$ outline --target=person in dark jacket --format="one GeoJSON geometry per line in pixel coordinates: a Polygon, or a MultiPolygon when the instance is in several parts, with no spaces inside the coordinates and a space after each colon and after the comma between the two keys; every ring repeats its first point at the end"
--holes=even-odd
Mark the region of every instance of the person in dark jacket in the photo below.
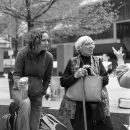
{"type": "Polygon", "coordinates": [[[15,67],[13,75],[14,81],[14,89],[18,89],[20,88],[18,87],[23,85],[22,82],[19,82],[20,78],[24,77],[28,77],[28,94],[30,101],[31,106],[30,117],[30,130],[38,130],[39,122],[40,117],[42,108],[42,96],[46,94],[46,91],[49,85],[51,78],[52,71],[53,67],[53,57],[51,53],[49,51],[48,53],[49,41],[49,36],[47,31],[44,31],[40,29],[33,29],[29,31],[29,32],[26,36],[25,40],[27,44],[22,50],[20,50],[16,58],[15,67]]]}
{"type": "MultiPolygon", "coordinates": [[[[103,77],[102,98],[102,104],[103,108],[101,113],[104,113],[104,117],[103,119],[95,120],[93,115],[94,109],[95,111],[98,106],[98,103],[86,102],[86,110],[87,122],[87,126],[88,130],[113,130],[113,128],[112,123],[110,118],[109,103],[108,95],[107,91],[106,86],[108,83],[108,75],[102,63],[101,59],[98,58],[100,57],[94,56],[93,55],[93,50],[95,46],[95,45],[91,37],[87,36],[81,36],[77,41],[75,44],[75,47],[79,54],[78,56],[74,57],[73,57],[69,60],[67,65],[62,76],[61,75],[60,83],[61,81],[61,86],[65,88],[65,91],[72,85],[80,78],[89,75],[101,76],[103,77]]],[[[83,107],[83,103],[80,101],[73,101],[67,98],[66,95],[65,95],[61,103],[60,110],[59,109],[60,116],[66,116],[70,118],[71,124],[73,128],[73,130],[84,130],[84,122],[83,107]]],[[[99,113],[94,113],[98,116],[100,116],[99,113]]]]}

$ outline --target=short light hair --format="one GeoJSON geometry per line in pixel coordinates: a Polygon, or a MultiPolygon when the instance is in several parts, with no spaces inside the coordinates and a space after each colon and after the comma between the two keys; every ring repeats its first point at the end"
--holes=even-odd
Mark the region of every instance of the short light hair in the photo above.
{"type": "Polygon", "coordinates": [[[76,51],[77,50],[81,49],[80,48],[83,44],[83,43],[87,42],[90,43],[94,43],[91,37],[87,36],[82,36],[79,38],[78,39],[75,44],[76,51]]]}

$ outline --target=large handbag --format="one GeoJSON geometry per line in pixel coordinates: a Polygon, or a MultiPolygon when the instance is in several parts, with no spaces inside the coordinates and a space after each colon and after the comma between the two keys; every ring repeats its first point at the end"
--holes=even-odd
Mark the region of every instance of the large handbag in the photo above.
{"type": "MultiPolygon", "coordinates": [[[[102,99],[102,77],[100,76],[87,76],[83,78],[83,83],[85,87],[85,100],[89,102],[100,102],[102,99]]],[[[81,79],[79,79],[79,80],[67,89],[66,93],[66,97],[67,97],[72,100],[77,101],[82,101],[82,90],[81,83],[81,79]]]]}

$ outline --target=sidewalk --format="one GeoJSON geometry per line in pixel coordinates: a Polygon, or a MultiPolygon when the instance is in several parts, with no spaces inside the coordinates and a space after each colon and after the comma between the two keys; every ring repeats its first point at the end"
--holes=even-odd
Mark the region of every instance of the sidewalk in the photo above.
{"type": "MultiPolygon", "coordinates": [[[[1,77],[0,80],[0,105],[9,105],[12,100],[13,99],[10,99],[9,87],[8,78],[6,77],[1,77]]],[[[49,107],[51,109],[58,109],[60,105],[61,100],[55,101],[47,101],[46,98],[45,100],[43,96],[43,104],[42,102],[44,108],[45,107],[49,107]]]]}
{"type": "MultiPolygon", "coordinates": [[[[121,88],[118,83],[116,78],[111,76],[109,82],[109,84],[107,86],[109,96],[110,106],[111,117],[114,129],[115,130],[120,130],[122,124],[128,124],[129,121],[130,109],[124,109],[118,108],[118,99],[121,98],[130,98],[130,89],[121,88]]],[[[8,106],[12,100],[10,99],[9,90],[8,79],[6,78],[0,78],[0,117],[7,113],[8,109],[8,106]]],[[[47,113],[49,113],[53,115],[58,118],[58,110],[60,106],[61,100],[55,101],[48,101],[43,98],[43,111],[47,113]]],[[[69,120],[64,118],[60,120],[62,121],[61,122],[66,125],[69,130],[72,130],[69,120]]],[[[0,128],[2,124],[3,125],[1,121],[0,123],[0,128]]]]}
{"type": "MultiPolygon", "coordinates": [[[[111,76],[109,79],[109,84],[107,86],[108,93],[109,95],[110,106],[110,110],[113,114],[113,112],[124,113],[130,113],[130,109],[122,109],[118,108],[118,99],[121,98],[130,98],[130,89],[127,89],[120,87],[118,83],[116,78],[111,76]]],[[[12,100],[10,99],[9,90],[9,86],[7,77],[1,78],[0,79],[0,105],[9,105],[12,100]]],[[[58,109],[60,105],[61,101],[60,100],[56,101],[48,101],[43,98],[43,107],[49,107],[51,109],[58,109]]]]}
{"type": "Polygon", "coordinates": [[[116,78],[117,77],[110,77],[109,80],[109,84],[107,86],[108,93],[109,97],[110,111],[112,113],[121,113],[130,114],[130,109],[124,109],[118,108],[118,99],[121,98],[130,98],[130,89],[128,89],[120,87],[116,78]]]}
{"type": "Polygon", "coordinates": [[[10,101],[9,88],[8,79],[5,77],[1,77],[0,80],[0,105],[8,105],[9,104],[11,100],[10,101]]]}

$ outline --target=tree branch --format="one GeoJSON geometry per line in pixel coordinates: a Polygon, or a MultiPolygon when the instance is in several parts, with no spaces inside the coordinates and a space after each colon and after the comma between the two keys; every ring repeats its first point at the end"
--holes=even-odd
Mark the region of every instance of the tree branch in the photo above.
{"type": "Polygon", "coordinates": [[[40,9],[36,14],[33,19],[34,20],[38,18],[43,14],[46,13],[57,0],[53,0],[49,1],[45,6],[44,4],[42,8],[40,8],[40,9]],[[44,10],[44,8],[45,8],[45,9],[44,10]]]}
{"type": "Polygon", "coordinates": [[[0,8],[1,12],[5,13],[6,14],[10,15],[14,17],[18,17],[17,18],[25,20],[26,16],[17,12],[12,9],[5,6],[4,6],[0,8]]]}
{"type": "Polygon", "coordinates": [[[31,19],[31,15],[30,6],[30,0],[25,0],[27,11],[27,18],[31,19]]]}

